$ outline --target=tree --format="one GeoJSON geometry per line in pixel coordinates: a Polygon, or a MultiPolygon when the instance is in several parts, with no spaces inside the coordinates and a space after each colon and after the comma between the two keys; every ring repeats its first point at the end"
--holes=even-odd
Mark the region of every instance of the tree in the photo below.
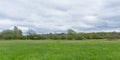
{"type": "Polygon", "coordinates": [[[18,27],[15,26],[13,30],[4,30],[2,31],[2,35],[4,38],[5,39],[18,39],[22,37],[23,35],[22,36],[22,32],[19,28],[18,30],[18,27]]]}
{"type": "Polygon", "coordinates": [[[68,29],[67,34],[67,39],[71,40],[75,39],[76,33],[74,30],[70,29],[68,29]]]}
{"type": "Polygon", "coordinates": [[[73,30],[72,29],[68,29],[67,34],[74,35],[72,34],[76,34],[77,33],[73,30]]]}
{"type": "Polygon", "coordinates": [[[36,32],[32,29],[28,29],[27,34],[28,34],[27,38],[32,39],[38,38],[36,36],[36,32]]]}
{"type": "Polygon", "coordinates": [[[13,31],[11,30],[3,30],[2,33],[3,38],[6,39],[13,39],[13,31]]]}
{"type": "Polygon", "coordinates": [[[36,35],[36,32],[32,29],[28,29],[27,33],[29,36],[36,35]]]}
{"type": "Polygon", "coordinates": [[[0,31],[0,39],[3,39],[2,33],[0,31]]]}
{"type": "Polygon", "coordinates": [[[18,38],[22,36],[22,32],[18,27],[14,26],[13,33],[14,38],[18,38]]]}

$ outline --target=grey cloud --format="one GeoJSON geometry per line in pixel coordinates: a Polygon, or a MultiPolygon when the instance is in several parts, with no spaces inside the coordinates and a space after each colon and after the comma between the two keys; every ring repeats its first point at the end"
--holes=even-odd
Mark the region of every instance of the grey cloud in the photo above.
{"type": "Polygon", "coordinates": [[[5,27],[10,28],[16,25],[17,26],[18,26],[23,30],[27,30],[25,29],[31,28],[35,29],[38,33],[58,32],[64,32],[68,29],[73,29],[77,31],[89,32],[90,31],[112,31],[112,29],[118,31],[120,30],[119,23],[120,23],[119,18],[120,15],[117,13],[120,13],[120,7],[119,9],[120,3],[119,5],[120,1],[116,0],[59,0],[61,1],[53,0],[0,0],[0,22],[4,22],[0,24],[0,28],[1,26],[0,30],[3,30],[4,28],[5,27]],[[8,22],[10,23],[5,23],[8,22]]]}

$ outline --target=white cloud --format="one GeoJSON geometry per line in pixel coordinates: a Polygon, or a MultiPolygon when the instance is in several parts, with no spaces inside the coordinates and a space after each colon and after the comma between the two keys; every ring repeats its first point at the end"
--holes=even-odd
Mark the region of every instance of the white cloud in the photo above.
{"type": "Polygon", "coordinates": [[[0,23],[1,26],[8,25],[12,25],[16,24],[16,22],[9,19],[2,19],[1,18],[0,23]]]}
{"type": "Polygon", "coordinates": [[[32,28],[37,30],[37,31],[41,29],[44,30],[49,30],[45,32],[47,33],[47,32],[51,31],[57,31],[59,32],[64,31],[68,29],[73,29],[77,31],[82,31],[80,30],[87,31],[88,31],[92,29],[92,31],[97,31],[97,30],[101,31],[103,30],[107,30],[107,28],[112,29],[113,29],[113,25],[114,23],[114,27],[120,28],[116,25],[119,25],[120,22],[117,21],[120,19],[111,20],[114,18],[118,18],[115,16],[120,16],[120,14],[118,14],[120,11],[120,7],[119,9],[120,4],[117,3],[120,2],[120,1],[116,0],[59,0],[61,1],[55,0],[0,0],[0,30],[6,29],[3,27],[9,28],[15,26],[17,26],[24,31],[25,31],[29,28],[32,28]],[[117,22],[114,21],[116,20],[117,22]],[[112,23],[109,22],[111,21],[112,23]],[[112,7],[113,6],[115,7],[112,7]]]}

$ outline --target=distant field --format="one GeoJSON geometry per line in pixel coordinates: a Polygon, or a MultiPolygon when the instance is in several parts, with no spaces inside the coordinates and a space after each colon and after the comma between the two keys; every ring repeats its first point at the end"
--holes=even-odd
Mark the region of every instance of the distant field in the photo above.
{"type": "Polygon", "coordinates": [[[40,40],[41,41],[37,40],[27,40],[29,41],[24,40],[20,40],[4,41],[1,40],[0,43],[0,60],[120,60],[120,42],[119,40],[115,41],[96,40],[87,40],[79,41],[73,40],[69,41],[65,40],[67,41],[60,40],[56,41],[52,40],[42,40],[44,41],[40,40]]]}

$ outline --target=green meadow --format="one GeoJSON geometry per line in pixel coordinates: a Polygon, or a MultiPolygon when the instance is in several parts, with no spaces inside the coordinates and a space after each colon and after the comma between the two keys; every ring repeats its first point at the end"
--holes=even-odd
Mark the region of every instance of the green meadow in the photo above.
{"type": "Polygon", "coordinates": [[[120,60],[120,40],[113,41],[101,40],[80,40],[82,41],[78,40],[0,40],[0,60],[120,60]]]}

